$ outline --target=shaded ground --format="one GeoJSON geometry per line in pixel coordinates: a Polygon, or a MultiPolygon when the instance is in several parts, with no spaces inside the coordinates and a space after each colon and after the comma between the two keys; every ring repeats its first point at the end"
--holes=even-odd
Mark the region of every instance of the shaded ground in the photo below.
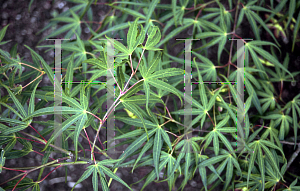
{"type": "MultiPolygon", "coordinates": [[[[18,53],[28,61],[32,61],[30,51],[23,46],[25,44],[32,48],[43,57],[47,63],[51,63],[54,58],[54,52],[50,51],[44,54],[44,50],[35,48],[37,44],[41,39],[51,33],[49,29],[38,35],[34,35],[47,25],[53,14],[54,10],[60,13],[72,6],[72,3],[57,0],[53,5],[51,1],[34,2],[29,13],[28,10],[28,1],[22,0],[5,0],[0,2],[0,18],[1,28],[10,23],[6,35],[3,40],[13,40],[2,48],[8,52],[16,42],[18,45],[18,53]]],[[[69,182],[76,182],[81,176],[85,169],[89,165],[78,165],[76,166],[68,166],[68,183],[64,183],[64,179],[65,173],[64,168],[60,168],[55,171],[45,180],[40,185],[42,190],[55,190],[60,191],[71,190],[72,185],[69,182]]],[[[129,185],[139,180],[154,168],[150,167],[137,168],[132,174],[129,169],[124,168],[118,170],[117,175],[120,177],[129,185]]],[[[15,159],[7,160],[5,166],[10,167],[33,166],[41,164],[42,157],[34,153],[30,154],[17,160],[15,159]]],[[[288,102],[299,93],[300,85],[299,74],[296,79],[297,83],[294,87],[288,82],[284,82],[284,88],[282,96],[284,101],[288,102]]],[[[289,72],[300,71],[300,67],[299,46],[295,45],[295,51],[290,56],[289,72]]],[[[198,171],[195,176],[186,186],[184,190],[189,191],[197,191],[203,188],[198,171]]],[[[163,191],[168,190],[168,186],[166,182],[156,183],[152,182],[145,190],[152,190],[163,191]]],[[[94,12],[94,18],[100,21],[108,10],[108,7],[103,5],[97,5],[97,11],[94,12]]],[[[253,34],[249,33],[249,25],[245,24],[238,33],[241,37],[254,38],[253,34]]],[[[20,173],[5,170],[1,174],[0,179],[0,183],[20,173]]],[[[91,177],[81,183],[81,187],[77,190],[88,191],[92,190],[91,177]]],[[[299,156],[291,166],[289,171],[299,176],[299,156]]],[[[123,185],[113,180],[111,188],[112,191],[123,190],[128,190],[123,185]]],[[[284,44],[280,38],[279,41],[282,45],[281,50],[283,54],[291,49],[291,39],[289,44],[284,44]]],[[[293,147],[284,145],[284,149],[287,159],[293,154],[293,147]]],[[[209,58],[214,62],[217,49],[217,45],[209,54],[209,58]]],[[[35,181],[38,176],[39,171],[30,173],[27,177],[35,181]]],[[[184,45],[177,45],[171,54],[174,55],[181,51],[184,45]]],[[[139,183],[131,186],[135,190],[140,190],[144,184],[144,180],[139,183]]],[[[50,85],[49,79],[45,76],[40,86],[50,85]]],[[[83,38],[88,38],[91,34],[83,27],[83,38]]],[[[192,30],[189,28],[177,36],[185,36],[192,30]]],[[[84,148],[89,148],[87,141],[79,140],[84,148]]],[[[271,40],[270,35],[262,34],[262,40],[271,40]]],[[[183,180],[183,176],[177,180],[176,187],[178,188],[183,180]]],[[[92,129],[87,129],[88,133],[91,137],[95,133],[92,129]]],[[[49,120],[49,115],[38,119],[42,121],[49,120]]],[[[278,93],[280,89],[279,83],[275,83],[275,87],[278,93]]],[[[36,129],[41,130],[45,127],[34,124],[36,129]]],[[[35,134],[33,130],[28,128],[24,131],[35,134]]],[[[53,169],[46,169],[43,175],[44,176],[53,169]]],[[[45,41],[40,44],[50,44],[54,42],[45,41]]],[[[117,127],[123,124],[120,122],[116,122],[117,127]]],[[[21,149],[21,146],[17,144],[16,149],[21,149]]],[[[292,127],[289,136],[293,136],[292,127]]],[[[30,81],[28,80],[21,84],[24,85],[30,81]]],[[[100,140],[105,140],[104,134],[100,140]]],[[[171,103],[170,110],[174,110],[171,103]]],[[[70,141],[71,150],[73,144],[70,141]]],[[[100,161],[105,157],[99,157],[100,161]]],[[[2,96],[5,92],[1,90],[2,96]]],[[[58,155],[52,157],[60,157],[59,153],[58,155]]],[[[170,40],[170,44],[175,43],[170,40]]],[[[99,183],[99,191],[101,187],[99,183]]],[[[229,59],[225,57],[224,60],[229,59]]],[[[37,146],[41,145],[33,144],[37,146]]]]}

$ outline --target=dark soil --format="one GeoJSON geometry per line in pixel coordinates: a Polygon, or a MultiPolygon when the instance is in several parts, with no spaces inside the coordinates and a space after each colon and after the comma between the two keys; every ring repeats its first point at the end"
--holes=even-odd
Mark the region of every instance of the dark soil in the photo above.
{"type": "MultiPolygon", "coordinates": [[[[12,40],[1,48],[9,52],[13,45],[18,44],[18,53],[27,61],[32,62],[30,51],[23,45],[28,45],[41,55],[47,63],[52,63],[54,58],[54,51],[45,52],[45,49],[37,49],[38,42],[50,33],[51,29],[46,30],[38,35],[35,34],[45,27],[48,23],[52,16],[53,11],[62,12],[73,6],[73,3],[57,0],[52,5],[52,1],[34,1],[29,12],[28,11],[29,1],[23,0],[2,0],[0,3],[0,18],[1,28],[10,23],[3,41],[12,40]]],[[[76,166],[68,166],[68,182],[64,183],[65,172],[65,168],[59,168],[48,176],[40,185],[42,190],[53,190],[60,191],[71,190],[71,184],[77,181],[85,170],[88,165],[78,165],[76,166]]],[[[292,39],[289,39],[289,44],[284,44],[282,40],[278,39],[281,45],[281,49],[283,56],[282,62],[286,53],[290,53],[290,62],[288,70],[291,72],[300,71],[300,53],[299,43],[296,44],[294,52],[290,52],[292,39]]],[[[137,168],[132,174],[129,168],[121,168],[117,171],[117,175],[123,179],[129,185],[138,181],[154,168],[151,167],[137,168]]],[[[29,166],[36,166],[41,164],[42,156],[35,153],[31,153],[17,160],[15,159],[7,160],[5,166],[11,168],[29,166]]],[[[300,74],[295,79],[297,84],[293,87],[290,82],[284,82],[282,97],[285,102],[292,100],[296,95],[300,93],[300,74]]],[[[187,184],[184,190],[189,191],[199,191],[203,187],[201,179],[197,170],[194,178],[187,184]]],[[[158,183],[152,182],[146,187],[145,191],[150,190],[164,191],[168,190],[168,186],[167,182],[162,182],[158,183]]],[[[94,17],[98,22],[107,12],[109,7],[102,5],[96,5],[94,13],[94,17]]],[[[254,36],[250,31],[248,24],[244,17],[244,24],[237,33],[244,38],[254,38],[254,36]]],[[[18,172],[3,170],[0,177],[0,183],[1,183],[19,174],[18,172]]],[[[91,176],[88,179],[82,182],[77,190],[88,191],[93,190],[91,176]]],[[[291,173],[300,176],[299,167],[300,158],[298,156],[289,169],[291,173]]],[[[129,190],[118,182],[113,181],[111,187],[111,191],[124,190],[129,190]]],[[[292,146],[288,146],[284,145],[284,151],[288,160],[294,151],[292,146]]],[[[40,171],[35,171],[26,176],[36,181],[40,171]]],[[[170,52],[174,56],[181,51],[183,47],[178,45],[170,52]]],[[[214,62],[217,49],[217,45],[209,54],[209,58],[214,62]]],[[[132,185],[133,190],[141,190],[144,180],[139,183],[132,185]]],[[[82,25],[83,37],[85,40],[92,34],[88,32],[84,32],[86,25],[82,25]]],[[[272,41],[271,37],[263,31],[261,40],[272,41]]],[[[47,86],[51,85],[48,78],[44,76],[41,86],[47,86]]],[[[192,28],[189,28],[177,36],[187,36],[192,28]]],[[[87,131],[90,137],[94,137],[95,130],[87,128],[87,131]]],[[[89,144],[84,140],[79,140],[84,148],[89,148],[89,144]]],[[[274,83],[278,95],[280,91],[280,83],[274,83]]],[[[50,116],[36,118],[41,121],[50,120],[50,116]]],[[[36,124],[32,125],[40,132],[44,127],[36,124]]],[[[176,191],[183,179],[183,175],[176,183],[176,191]]],[[[32,129],[26,128],[25,132],[36,135],[32,129]]],[[[44,172],[42,177],[48,174],[52,169],[47,168],[44,172]]],[[[44,40],[40,45],[47,44],[52,44],[53,42],[44,40]]],[[[53,154],[53,158],[61,157],[61,154],[53,154]]],[[[14,149],[22,149],[21,145],[17,144],[14,149]]],[[[294,136],[292,127],[288,136],[294,136]]],[[[122,126],[123,123],[116,121],[116,126],[122,126]]],[[[222,63],[226,63],[227,58],[221,58],[222,63]]],[[[105,140],[105,134],[101,134],[101,140],[105,140]]],[[[23,86],[31,81],[30,80],[21,83],[23,86]]],[[[73,143],[69,142],[70,149],[73,149],[73,143]]],[[[1,97],[6,92],[1,89],[1,97]]],[[[102,155],[99,160],[106,159],[102,155]]],[[[221,186],[213,190],[221,190],[221,186]]],[[[34,143],[34,148],[39,145],[34,143]]],[[[176,99],[180,106],[180,100],[176,99]]],[[[102,187],[99,183],[99,191],[102,187]]],[[[175,107],[171,107],[170,111],[175,107]]],[[[170,41],[170,44],[175,43],[170,41]]]]}

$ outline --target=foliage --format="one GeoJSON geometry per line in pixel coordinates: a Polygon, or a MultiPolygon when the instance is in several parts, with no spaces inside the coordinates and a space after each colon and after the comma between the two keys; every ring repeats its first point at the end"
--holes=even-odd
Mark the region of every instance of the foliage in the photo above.
{"type": "MultiPolygon", "coordinates": [[[[289,54],[285,55],[283,63],[281,61],[279,33],[284,37],[292,39],[291,52],[299,41],[300,12],[299,12],[300,2],[295,0],[270,1],[270,5],[263,1],[243,1],[244,0],[221,2],[214,0],[207,2],[181,0],[179,2],[172,0],[171,4],[161,4],[158,0],[116,1],[112,3],[104,3],[111,8],[100,23],[93,23],[93,11],[99,3],[87,0],[67,0],[77,4],[51,20],[51,22],[41,32],[60,23],[65,23],[45,38],[63,36],[66,40],[76,35],[76,40],[62,41],[62,68],[64,68],[61,99],[63,103],[59,109],[54,104],[54,94],[53,87],[56,84],[52,68],[56,67],[54,63],[48,64],[35,50],[25,45],[31,52],[32,62],[25,60],[17,54],[16,45],[9,53],[0,49],[1,68],[0,85],[7,94],[0,99],[0,145],[2,149],[0,158],[0,172],[4,170],[16,170],[5,167],[5,160],[19,158],[33,152],[39,152],[45,152],[42,165],[25,170],[19,169],[22,173],[6,182],[9,184],[4,189],[33,188],[33,190],[40,190],[39,185],[49,174],[41,180],[42,173],[46,167],[56,167],[55,169],[73,164],[90,164],[76,184],[92,176],[93,190],[98,190],[99,179],[103,190],[109,190],[112,178],[130,189],[132,188],[115,174],[119,168],[132,168],[132,171],[141,166],[153,166],[153,170],[142,179],[146,179],[142,191],[150,182],[167,181],[170,191],[173,189],[180,174],[184,176],[180,189],[182,190],[198,171],[206,191],[211,184],[210,191],[222,183],[223,190],[300,190],[297,180],[292,180],[288,187],[285,179],[286,173],[292,161],[296,158],[287,159],[283,150],[282,143],[297,145],[300,109],[300,93],[287,103],[282,99],[283,82],[294,82],[295,78],[300,72],[288,72],[289,54]],[[250,25],[255,38],[252,41],[243,40],[245,45],[245,126],[243,130],[237,121],[236,113],[239,103],[237,99],[237,84],[229,83],[237,80],[239,71],[234,63],[236,61],[239,49],[234,54],[233,41],[229,41],[229,38],[239,37],[236,32],[243,24],[250,25]],[[200,43],[192,43],[192,67],[196,81],[191,99],[186,98],[182,91],[185,72],[185,60],[180,57],[183,51],[175,56],[171,55],[172,46],[169,42],[187,29],[192,29],[192,34],[187,36],[186,39],[201,39],[200,43]],[[117,111],[114,118],[125,123],[123,127],[117,129],[115,140],[126,140],[117,145],[130,144],[118,159],[112,159],[108,151],[97,146],[96,142],[112,110],[117,111]],[[114,83],[116,84],[114,105],[106,111],[102,111],[102,105],[105,103],[106,95],[99,96],[98,92],[108,87],[108,84],[94,83],[97,79],[112,73],[114,83]],[[38,122],[36,117],[61,113],[63,120],[61,128],[55,132],[53,119],[47,122],[38,122]],[[80,135],[90,143],[90,158],[85,158],[80,153],[79,147],[84,150],[78,140],[80,135]],[[64,157],[48,162],[50,154],[54,149],[63,154],[64,157]],[[91,35],[89,39],[81,40],[83,24],[90,29],[91,35]],[[47,75],[53,86],[40,87],[41,76],[47,75]],[[36,170],[41,170],[37,181],[26,178],[26,174],[36,170]],[[195,116],[187,128],[181,115],[195,116]],[[44,149],[39,152],[33,149],[33,141],[44,144],[44,149]],[[208,58],[209,49],[218,48],[215,60],[208,58]],[[38,133],[32,125],[35,122],[48,127],[38,133]],[[112,67],[107,64],[111,59],[110,45],[112,42],[115,49],[112,67]],[[90,140],[85,128],[92,128],[95,133],[94,141],[90,140]],[[184,110],[183,100],[191,103],[192,113],[184,110]],[[273,42],[260,40],[263,32],[270,36],[273,42]],[[54,143],[60,135],[64,141],[60,148],[54,143]],[[26,128],[33,128],[37,134],[32,135],[25,132],[26,128]],[[13,149],[17,141],[24,146],[22,150],[13,149]],[[280,83],[281,89],[279,94],[274,90],[274,84],[280,83]],[[75,149],[71,150],[66,142],[72,139],[75,149]],[[95,154],[100,153],[108,158],[100,161],[95,154]],[[16,85],[30,78],[31,82],[25,85],[16,85]],[[294,137],[287,137],[291,127],[293,129],[294,137]],[[177,68],[171,67],[172,61],[180,64],[177,68]],[[88,83],[72,83],[74,79],[88,83]],[[164,179],[160,180],[159,173],[164,172],[164,179]],[[224,83],[214,84],[203,83],[203,82],[222,82],[224,83]],[[170,105],[174,105],[175,111],[169,111],[170,105]],[[227,75],[222,73],[221,68],[226,68],[227,75]],[[263,119],[263,124],[260,126],[257,119],[263,119]],[[261,15],[266,14],[266,21],[261,18],[261,15]],[[177,104],[175,97],[180,100],[180,107],[177,104]],[[229,57],[228,62],[225,63],[223,58],[229,57]],[[271,48],[271,53],[262,46],[271,48]],[[133,156],[136,158],[132,160],[125,160],[133,156]],[[73,162],[66,162],[67,159],[74,159],[73,162]],[[193,137],[185,136],[194,132],[193,137]],[[22,73],[22,65],[27,71],[22,73]],[[210,127],[203,129],[205,123],[210,127]],[[113,40],[120,37],[123,41],[113,40]],[[125,36],[124,29],[129,30],[125,36]],[[276,29],[273,36],[272,29],[276,29]],[[229,67],[235,66],[236,70],[229,67]]],[[[8,25],[0,31],[0,45],[4,45],[10,41],[1,42],[6,32],[8,25]]],[[[54,45],[43,45],[38,47],[53,49],[54,45]]]]}

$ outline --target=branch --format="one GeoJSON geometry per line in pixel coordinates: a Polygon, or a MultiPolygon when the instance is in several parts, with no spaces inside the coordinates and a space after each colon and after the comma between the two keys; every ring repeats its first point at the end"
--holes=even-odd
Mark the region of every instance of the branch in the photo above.
{"type": "MultiPolygon", "coordinates": [[[[298,145],[298,149],[294,152],[292,156],[289,160],[287,164],[286,170],[287,170],[298,155],[300,151],[300,143],[296,144],[298,145]]],[[[289,144],[291,143],[285,142],[285,144],[289,144]]],[[[293,145],[295,144],[293,143],[292,143],[293,145]]]]}

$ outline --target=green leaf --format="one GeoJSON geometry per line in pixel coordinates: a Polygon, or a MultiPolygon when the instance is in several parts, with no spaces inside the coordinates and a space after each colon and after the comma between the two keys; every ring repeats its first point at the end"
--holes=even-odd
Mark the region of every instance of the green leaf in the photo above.
{"type": "Polygon", "coordinates": [[[177,68],[167,68],[169,69],[160,70],[155,72],[151,75],[150,76],[146,76],[147,80],[150,79],[148,80],[154,79],[154,80],[158,78],[170,77],[173,76],[180,75],[184,74],[184,70],[177,68]]]}
{"type": "Polygon", "coordinates": [[[127,109],[133,113],[133,114],[137,115],[143,124],[143,126],[147,135],[147,140],[149,141],[148,133],[145,123],[144,119],[140,112],[138,110],[136,105],[132,103],[131,104],[127,104],[127,103],[123,101],[122,103],[126,109],[127,109]]]}
{"type": "Polygon", "coordinates": [[[164,140],[167,144],[169,146],[169,150],[172,150],[172,147],[170,139],[168,135],[164,129],[161,129],[161,133],[164,140]]]}
{"type": "Polygon", "coordinates": [[[225,33],[222,38],[222,36],[221,36],[218,48],[218,62],[220,62],[221,54],[224,49],[225,43],[226,45],[227,37],[227,33],[225,33]]]}
{"type": "MultiPolygon", "coordinates": [[[[280,48],[280,45],[273,34],[261,18],[254,12],[250,10],[247,10],[246,12],[246,16],[248,13],[250,17],[254,17],[251,19],[255,18],[254,19],[259,22],[264,29],[271,35],[273,39],[277,44],[280,48]]],[[[260,38],[257,39],[260,40],[260,38]]],[[[258,33],[258,28],[257,31],[258,33]]],[[[251,10],[251,7],[250,8],[251,10]]]]}
{"type": "Polygon", "coordinates": [[[261,48],[253,46],[252,45],[250,41],[250,44],[248,43],[249,50],[251,51],[251,49],[255,50],[257,52],[266,59],[272,63],[276,66],[280,68],[286,72],[286,73],[290,74],[290,77],[291,75],[293,79],[293,76],[283,65],[279,63],[277,59],[275,58],[269,53],[261,48]]]}
{"type": "MultiPolygon", "coordinates": [[[[122,158],[122,160],[118,162],[115,166],[116,167],[118,167],[122,161],[123,162],[125,160],[124,156],[128,156],[138,149],[146,140],[147,138],[147,134],[145,133],[137,139],[130,145],[128,146],[124,152],[125,153],[122,153],[120,157],[119,158],[119,159],[122,158]]],[[[149,137],[151,137],[157,130],[158,129],[153,129],[148,133],[149,137]]]]}
{"type": "Polygon", "coordinates": [[[263,188],[261,189],[264,190],[265,184],[265,167],[263,158],[263,154],[261,149],[259,146],[258,151],[258,163],[261,174],[261,179],[263,188]]]}
{"type": "Polygon", "coordinates": [[[54,114],[56,110],[56,112],[61,112],[63,114],[77,114],[78,112],[82,112],[82,110],[75,109],[70,107],[64,106],[62,106],[60,107],[54,111],[54,107],[48,107],[40,109],[34,112],[30,115],[23,119],[23,121],[25,121],[31,118],[44,115],[54,114]]]}
{"type": "Polygon", "coordinates": [[[219,155],[219,140],[217,135],[215,134],[217,133],[213,133],[213,139],[214,151],[216,156],[219,155]]]}
{"type": "Polygon", "coordinates": [[[234,159],[233,157],[229,157],[227,160],[227,164],[226,175],[226,181],[224,186],[224,190],[226,190],[227,186],[228,187],[232,180],[233,171],[233,167],[232,160],[234,160],[234,159]]]}
{"type": "Polygon", "coordinates": [[[126,94],[123,95],[120,100],[123,99],[125,99],[129,97],[134,94],[143,89],[143,85],[144,81],[141,81],[139,82],[127,91],[126,94]]]}
{"type": "Polygon", "coordinates": [[[209,159],[205,160],[204,161],[199,163],[198,167],[204,167],[215,164],[223,160],[228,156],[226,155],[220,155],[213,157],[209,159]]]}
{"type": "MultiPolygon", "coordinates": [[[[143,124],[140,119],[134,119],[126,117],[124,117],[116,116],[115,119],[119,120],[127,124],[132,125],[136,127],[140,127],[144,125],[143,124]]],[[[154,124],[148,120],[144,119],[145,127],[151,129],[155,128],[158,126],[154,124]]]]}
{"type": "Polygon", "coordinates": [[[87,114],[85,113],[78,121],[75,129],[74,138],[74,143],[76,158],[75,156],[75,161],[77,161],[78,153],[78,141],[79,135],[81,131],[84,127],[84,125],[87,119],[87,114]]]}
{"type": "Polygon", "coordinates": [[[136,42],[137,34],[138,30],[137,32],[137,26],[139,18],[136,18],[136,20],[130,24],[130,25],[127,35],[127,43],[130,55],[131,53],[132,55],[132,53],[134,50],[134,46],[136,42]]]}
{"type": "MultiPolygon", "coordinates": [[[[198,80],[199,86],[198,84],[199,89],[199,93],[201,100],[201,102],[205,109],[207,109],[207,106],[208,102],[207,97],[205,91],[205,87],[203,83],[202,77],[199,71],[198,65],[196,64],[194,65],[196,65],[198,77],[199,81],[198,80]]],[[[194,56],[194,63],[196,63],[195,59],[196,59],[194,56]]]]}
{"type": "Polygon", "coordinates": [[[78,184],[86,179],[92,174],[94,170],[93,166],[88,166],[90,167],[86,167],[88,168],[82,175],[73,187],[71,191],[73,191],[73,190],[77,184],[78,184]]]}
{"type": "Polygon", "coordinates": [[[161,54],[163,53],[159,52],[158,52],[153,60],[151,61],[152,63],[149,67],[147,72],[145,76],[148,76],[152,74],[156,69],[161,60],[161,54]]]}
{"type": "Polygon", "coordinates": [[[10,152],[14,147],[16,143],[16,138],[12,138],[9,143],[8,143],[4,149],[5,153],[6,153],[5,155],[7,158],[7,154],[11,153],[10,152]]]}
{"type": "MultiPolygon", "coordinates": [[[[145,187],[151,182],[155,179],[155,174],[156,176],[155,170],[152,170],[150,174],[148,175],[146,180],[141,190],[141,191],[144,190],[145,187]]],[[[159,164],[159,171],[161,171],[168,161],[168,156],[164,161],[159,164]]]]}
{"type": "Polygon", "coordinates": [[[80,95],[80,101],[81,105],[84,110],[87,110],[89,106],[89,103],[87,98],[85,94],[84,86],[85,85],[81,84],[80,95]]]}
{"type": "MultiPolygon", "coordinates": [[[[50,37],[54,37],[60,35],[60,34],[65,32],[68,31],[68,33],[63,37],[66,39],[70,38],[70,37],[75,34],[73,33],[76,31],[80,33],[81,33],[80,23],[81,25],[80,18],[79,20],[77,19],[73,19],[75,20],[68,19],[68,21],[71,21],[70,24],[64,25],[53,32],[47,36],[46,35],[45,39],[49,39],[50,37]]],[[[70,11],[71,13],[72,11],[73,16],[77,17],[72,10],[73,9],[69,9],[70,11]]]]}
{"type": "Polygon", "coordinates": [[[98,191],[98,181],[97,168],[94,168],[92,179],[93,189],[94,191],[98,191]]]}
{"type": "MultiPolygon", "coordinates": [[[[82,110],[84,109],[75,99],[71,98],[71,94],[70,97],[64,94],[64,92],[62,92],[62,98],[61,96],[62,101],[73,107],[77,109],[82,110]]],[[[83,86],[77,86],[79,91],[81,90],[79,89],[83,86]]],[[[75,91],[75,88],[72,90],[75,91]]],[[[58,95],[59,97],[60,99],[60,95],[58,95]]]]}
{"type": "Polygon", "coordinates": [[[56,21],[63,22],[72,23],[76,22],[76,19],[68,17],[56,17],[50,20],[52,21],[56,21]]]}
{"type": "Polygon", "coordinates": [[[293,39],[292,52],[294,51],[294,48],[296,40],[297,34],[299,30],[300,26],[300,13],[299,11],[296,23],[294,27],[293,35],[293,39]]]}
{"type": "Polygon", "coordinates": [[[122,69],[122,68],[120,65],[117,69],[117,77],[118,83],[122,91],[124,89],[125,79],[122,69]]]}
{"type": "Polygon", "coordinates": [[[102,189],[104,191],[109,191],[108,184],[105,178],[105,177],[100,176],[100,178],[102,189]]]}
{"type": "Polygon", "coordinates": [[[16,124],[21,125],[25,125],[28,124],[24,122],[19,120],[7,118],[0,117],[0,121],[8,123],[16,124]]]}
{"type": "Polygon", "coordinates": [[[298,106],[295,104],[293,104],[292,107],[292,112],[293,120],[294,132],[295,144],[294,149],[295,149],[297,137],[297,129],[298,131],[297,124],[297,116],[295,107],[298,107],[299,111],[300,110],[298,106]]]}
{"type": "Polygon", "coordinates": [[[175,24],[176,28],[177,26],[177,12],[176,7],[177,9],[176,3],[177,5],[177,0],[172,0],[172,11],[175,24]]]}
{"type": "Polygon", "coordinates": [[[150,115],[149,108],[149,102],[150,92],[150,88],[149,83],[144,80],[143,86],[144,86],[145,93],[146,97],[146,109],[149,115],[150,115]]]}
{"type": "MultiPolygon", "coordinates": [[[[2,102],[0,102],[0,104],[6,107],[13,112],[19,117],[22,119],[23,117],[14,109],[10,106],[2,102]]],[[[1,117],[0,119],[1,121],[1,117]]],[[[16,121],[18,121],[17,119],[16,121]]]]}
{"type": "Polygon", "coordinates": [[[140,152],[139,156],[136,160],[133,166],[132,171],[133,173],[133,169],[134,170],[137,163],[142,157],[146,151],[148,151],[152,146],[154,142],[153,136],[144,146],[141,152],[140,152]]]}
{"type": "Polygon", "coordinates": [[[39,84],[40,83],[37,83],[32,92],[31,98],[30,99],[28,111],[28,115],[31,115],[34,111],[35,105],[34,101],[35,99],[35,95],[36,89],[39,84]]]}
{"type": "Polygon", "coordinates": [[[181,102],[181,105],[183,105],[181,96],[180,95],[178,92],[180,92],[177,89],[167,83],[160,80],[155,80],[153,79],[149,81],[147,79],[147,83],[151,84],[152,85],[157,88],[173,93],[178,96],[181,102]]]}
{"type": "Polygon", "coordinates": [[[231,151],[232,154],[236,157],[236,156],[233,149],[228,140],[224,135],[218,132],[217,133],[222,142],[227,148],[230,152],[231,151]]]}
{"type": "Polygon", "coordinates": [[[194,23],[191,21],[195,21],[193,19],[189,20],[187,22],[183,22],[186,24],[182,26],[177,28],[171,32],[162,40],[155,46],[158,47],[159,47],[167,42],[172,38],[174,38],[175,35],[176,37],[176,35],[192,25],[194,23]]]}
{"type": "Polygon", "coordinates": [[[5,152],[2,148],[1,152],[0,163],[0,174],[2,172],[2,168],[5,164],[5,160],[6,158],[4,156],[5,152]]]}
{"type": "Polygon", "coordinates": [[[159,178],[159,161],[162,145],[163,144],[161,138],[162,138],[161,135],[161,128],[157,128],[159,129],[156,131],[154,142],[153,151],[153,158],[155,170],[156,171],[157,181],[159,178]]]}
{"type": "Polygon", "coordinates": [[[251,153],[251,157],[249,163],[248,173],[247,178],[247,188],[249,184],[249,180],[252,169],[253,168],[255,159],[258,152],[257,153],[258,147],[258,146],[256,142],[254,143],[255,145],[254,151],[255,152],[251,153]]]}
{"type": "MultiPolygon", "coordinates": [[[[91,39],[93,40],[97,39],[103,36],[104,35],[109,33],[113,31],[118,31],[126,28],[131,25],[128,23],[121,23],[123,24],[119,24],[112,27],[107,30],[106,30],[94,37],[91,39]]],[[[138,21],[137,24],[141,24],[145,23],[145,21],[138,21]]]]}
{"type": "Polygon", "coordinates": [[[114,48],[118,50],[123,53],[130,55],[131,53],[130,54],[130,48],[128,47],[129,49],[128,49],[121,43],[117,40],[113,40],[114,39],[107,37],[105,34],[105,37],[111,41],[112,39],[114,44],[114,48]]]}
{"type": "Polygon", "coordinates": [[[150,22],[151,24],[153,23],[149,21],[151,20],[151,18],[152,14],[153,14],[156,7],[159,2],[159,0],[153,0],[152,2],[151,0],[150,6],[148,8],[148,12],[145,19],[146,22],[145,31],[147,31],[150,25],[150,22]]]}
{"type": "Polygon", "coordinates": [[[115,139],[131,138],[137,136],[138,136],[144,133],[145,132],[141,129],[137,129],[132,131],[131,131],[122,135],[118,136],[113,139],[117,140],[115,139]]]}
{"type": "Polygon", "coordinates": [[[15,133],[16,137],[21,137],[16,140],[24,146],[24,149],[28,150],[32,150],[32,146],[31,142],[28,141],[24,139],[21,139],[24,137],[19,133],[15,133]]]}
{"type": "Polygon", "coordinates": [[[65,83],[65,87],[66,87],[65,91],[67,95],[71,95],[70,94],[72,88],[73,80],[73,76],[74,70],[73,72],[74,58],[74,54],[76,53],[73,53],[68,64],[67,70],[66,73],[65,82],[68,82],[66,83],[65,83]]]}
{"type": "Polygon", "coordinates": [[[121,10],[121,11],[134,16],[135,17],[139,17],[143,19],[146,19],[145,15],[142,14],[137,11],[133,10],[134,9],[129,9],[124,7],[116,6],[111,6],[114,8],[121,10]]]}
{"type": "Polygon", "coordinates": [[[9,25],[8,23],[6,26],[1,29],[0,34],[0,42],[1,42],[5,35],[7,28],[9,25]]]}
{"type": "Polygon", "coordinates": [[[41,63],[43,67],[44,70],[49,78],[50,81],[53,85],[54,87],[54,76],[53,71],[50,67],[45,61],[42,57],[29,47],[27,45],[23,45],[30,50],[32,55],[34,55],[40,62],[41,60],[41,63]]]}
{"type": "Polygon", "coordinates": [[[151,26],[148,31],[147,34],[148,35],[146,43],[144,49],[148,50],[150,48],[156,46],[159,41],[160,41],[161,37],[161,33],[158,27],[156,26],[151,26]]]}
{"type": "Polygon", "coordinates": [[[84,118],[84,114],[85,115],[87,114],[79,113],[77,114],[72,116],[62,123],[61,127],[62,128],[55,132],[54,132],[50,138],[47,142],[43,150],[44,151],[46,150],[49,145],[50,144],[69,127],[74,124],[76,124],[74,123],[80,119],[84,118]]]}
{"type": "Polygon", "coordinates": [[[36,183],[33,187],[32,191],[40,191],[40,187],[38,183],[36,183]]]}
{"type": "Polygon", "coordinates": [[[187,144],[188,149],[187,147],[187,151],[185,155],[185,173],[184,171],[185,177],[184,182],[187,182],[189,177],[189,169],[191,162],[191,148],[190,150],[191,146],[189,141],[187,144]]]}
{"type": "Polygon", "coordinates": [[[119,182],[124,185],[132,191],[132,189],[120,178],[106,167],[100,164],[98,166],[99,170],[100,169],[107,175],[111,178],[119,182]]]}
{"type": "Polygon", "coordinates": [[[6,135],[16,132],[26,129],[28,125],[27,124],[25,125],[21,125],[12,127],[4,130],[3,133],[4,134],[6,135]]]}
{"type": "MultiPolygon", "coordinates": [[[[2,85],[5,89],[6,87],[6,89],[8,92],[14,103],[18,109],[20,113],[24,118],[25,116],[26,118],[27,114],[23,107],[19,101],[11,91],[8,87],[3,84],[2,85]]],[[[23,119],[22,117],[21,119],[23,119]]]]}

